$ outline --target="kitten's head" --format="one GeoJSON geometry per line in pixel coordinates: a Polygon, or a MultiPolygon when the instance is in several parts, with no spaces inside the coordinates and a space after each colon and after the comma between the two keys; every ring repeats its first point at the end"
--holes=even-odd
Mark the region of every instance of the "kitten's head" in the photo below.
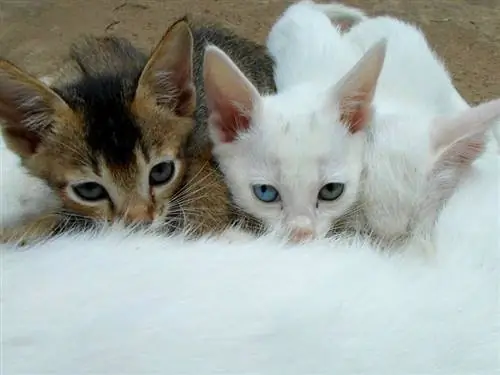
{"type": "MultiPolygon", "coordinates": [[[[183,18],[171,26],[144,66],[131,75],[120,72],[85,73],[75,81],[60,89],[52,89],[7,61],[0,60],[0,123],[3,136],[9,148],[21,157],[24,166],[33,174],[45,180],[62,199],[65,209],[77,214],[104,220],[123,219],[129,222],[150,222],[168,211],[170,199],[182,183],[185,167],[183,148],[193,128],[192,116],[195,106],[195,91],[192,78],[192,36],[187,22],[183,18]]],[[[103,39],[102,54],[110,53],[103,39]]]]}
{"type": "Polygon", "coordinates": [[[235,201],[242,209],[262,220],[271,230],[291,235],[291,239],[297,241],[326,235],[335,220],[346,214],[356,201],[361,174],[365,139],[365,127],[370,121],[372,99],[385,56],[385,41],[378,44],[364,56],[341,81],[326,90],[313,85],[306,85],[272,96],[262,97],[251,83],[225,54],[215,47],[207,47],[204,70],[205,86],[211,134],[214,145],[214,155],[218,159],[235,201]]]}
{"type": "Polygon", "coordinates": [[[415,105],[402,107],[400,103],[394,108],[392,102],[379,112],[376,121],[376,128],[365,151],[364,165],[365,170],[361,192],[359,199],[363,208],[363,224],[378,239],[392,241],[399,238],[406,238],[409,234],[428,235],[431,231],[441,209],[455,192],[461,182],[470,170],[472,165],[482,154],[488,143],[488,132],[500,116],[500,99],[458,112],[439,116],[415,105]]]}

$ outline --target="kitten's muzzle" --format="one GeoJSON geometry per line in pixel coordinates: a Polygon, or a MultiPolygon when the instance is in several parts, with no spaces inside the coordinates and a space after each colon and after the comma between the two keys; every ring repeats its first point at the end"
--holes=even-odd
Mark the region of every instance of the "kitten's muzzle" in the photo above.
{"type": "Polygon", "coordinates": [[[142,205],[136,205],[128,208],[127,212],[123,215],[124,217],[124,221],[129,224],[138,223],[148,223],[148,224],[152,223],[155,218],[155,215],[153,207],[146,205],[140,204],[142,205]]]}
{"type": "Polygon", "coordinates": [[[306,216],[298,216],[289,222],[288,224],[291,229],[290,234],[290,241],[296,243],[306,242],[310,240],[314,239],[316,234],[314,228],[312,220],[306,216]]]}
{"type": "Polygon", "coordinates": [[[291,241],[295,243],[300,243],[309,241],[313,239],[314,239],[314,231],[309,229],[297,229],[292,231],[290,238],[291,241]]]}

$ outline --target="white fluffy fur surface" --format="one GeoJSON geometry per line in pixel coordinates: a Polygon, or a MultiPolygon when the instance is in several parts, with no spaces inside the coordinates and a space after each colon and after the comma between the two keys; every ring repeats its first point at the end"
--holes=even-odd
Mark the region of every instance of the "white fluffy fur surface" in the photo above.
{"type": "MultiPolygon", "coordinates": [[[[271,238],[229,243],[207,239],[189,243],[180,238],[166,239],[143,233],[130,234],[118,229],[95,235],[67,235],[29,249],[2,248],[2,330],[1,334],[2,368],[4,374],[275,374],[396,374],[491,375],[499,369],[499,204],[499,158],[495,155],[482,159],[440,215],[433,246],[425,241],[415,241],[394,255],[383,254],[368,245],[356,241],[334,240],[293,247],[282,245],[271,238]]],[[[8,189],[35,188],[3,177],[2,196],[13,198],[15,194],[8,189]]]]}

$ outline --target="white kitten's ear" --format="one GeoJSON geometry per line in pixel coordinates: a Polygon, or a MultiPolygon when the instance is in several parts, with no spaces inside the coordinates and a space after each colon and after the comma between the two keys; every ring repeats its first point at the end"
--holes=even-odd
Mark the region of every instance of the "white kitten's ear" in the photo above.
{"type": "Polygon", "coordinates": [[[422,197],[415,216],[415,225],[427,230],[433,226],[439,212],[445,203],[454,193],[464,174],[475,160],[480,156],[486,147],[488,129],[492,129],[500,118],[500,98],[466,110],[456,116],[436,118],[431,129],[431,150],[436,154],[428,176],[426,190],[422,197]]]}
{"type": "Polygon", "coordinates": [[[495,127],[497,121],[500,121],[500,99],[496,99],[479,105],[473,108],[468,109],[453,117],[436,119],[431,130],[431,144],[436,155],[436,160],[434,164],[458,167],[468,167],[479,157],[486,147],[487,137],[487,132],[495,127]]]}
{"type": "Polygon", "coordinates": [[[173,23],[165,33],[162,39],[154,49],[139,79],[135,98],[145,98],[152,97],[158,105],[165,106],[179,116],[191,116],[195,110],[196,102],[196,91],[193,79],[193,65],[192,61],[193,51],[193,37],[187,19],[184,17],[173,23]]]}
{"type": "Polygon", "coordinates": [[[230,58],[221,50],[214,46],[208,46],[205,51],[204,64],[204,83],[206,100],[208,111],[208,121],[209,125],[212,129],[212,137],[214,142],[221,142],[225,143],[233,141],[239,133],[248,129],[250,125],[252,110],[260,98],[258,91],[250,81],[245,76],[230,58]]]}
{"type": "Polygon", "coordinates": [[[382,39],[367,51],[363,57],[358,62],[334,88],[336,102],[340,103],[341,120],[348,128],[351,133],[355,133],[363,129],[369,120],[371,115],[371,106],[380,74],[384,63],[387,43],[386,39],[382,39]]]}

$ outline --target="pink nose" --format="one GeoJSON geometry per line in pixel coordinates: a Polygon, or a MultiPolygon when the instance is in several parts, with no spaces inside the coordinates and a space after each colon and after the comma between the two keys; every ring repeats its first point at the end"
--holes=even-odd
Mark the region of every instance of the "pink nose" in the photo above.
{"type": "Polygon", "coordinates": [[[301,228],[297,228],[299,229],[294,229],[291,233],[290,240],[295,243],[305,242],[313,239],[314,235],[314,233],[311,229],[301,228]]]}

